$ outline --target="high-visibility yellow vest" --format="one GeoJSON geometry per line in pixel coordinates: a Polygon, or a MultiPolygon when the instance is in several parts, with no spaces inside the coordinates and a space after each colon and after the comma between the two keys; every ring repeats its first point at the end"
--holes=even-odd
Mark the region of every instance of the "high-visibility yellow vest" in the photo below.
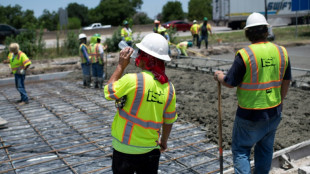
{"type": "Polygon", "coordinates": [[[94,44],[90,44],[90,58],[92,62],[93,63],[97,63],[98,61],[101,66],[103,63],[103,61],[100,56],[99,50],[99,46],[103,46],[99,44],[101,43],[96,43],[94,44]]]}
{"type": "Polygon", "coordinates": [[[191,33],[194,34],[198,34],[199,33],[199,29],[200,25],[198,24],[193,24],[190,29],[191,33]]]}
{"type": "Polygon", "coordinates": [[[128,30],[125,26],[123,29],[122,27],[121,33],[121,37],[124,37],[125,39],[125,41],[132,41],[132,31],[129,27],[128,30]]]}
{"type": "Polygon", "coordinates": [[[104,89],[105,98],[109,100],[115,100],[127,95],[126,105],[122,108],[118,108],[112,126],[112,135],[115,141],[128,148],[126,149],[115,149],[124,153],[134,153],[134,148],[146,149],[147,148],[158,148],[158,141],[160,134],[160,129],[163,123],[166,124],[171,124],[175,122],[177,118],[177,114],[175,109],[176,99],[174,87],[171,82],[163,84],[154,79],[154,75],[148,71],[142,71],[142,73],[134,74],[127,74],[117,81],[106,85],[104,89]]]}
{"type": "Polygon", "coordinates": [[[246,72],[244,76],[241,84],[237,87],[237,91],[238,103],[241,108],[248,109],[266,109],[275,107],[281,104],[281,86],[282,82],[286,69],[288,65],[288,56],[287,52],[285,48],[269,42],[259,42],[261,43],[252,44],[249,46],[238,51],[237,54],[240,54],[246,67],[246,72]]]}
{"type": "Polygon", "coordinates": [[[89,54],[89,50],[86,44],[82,43],[83,44],[80,44],[79,50],[79,54],[81,59],[81,63],[86,63],[87,62],[86,59],[83,54],[82,49],[83,45],[86,49],[88,54],[89,54]]]}
{"type": "Polygon", "coordinates": [[[24,68],[28,65],[32,64],[31,63],[30,59],[28,58],[26,54],[21,51],[19,51],[18,54],[13,56],[13,53],[9,53],[8,56],[9,62],[10,60],[10,64],[12,71],[12,72],[14,75],[19,67],[24,68]]]}
{"type": "Polygon", "coordinates": [[[186,41],[182,41],[184,42],[181,42],[175,46],[180,49],[186,50],[188,46],[188,42],[186,41]]]}

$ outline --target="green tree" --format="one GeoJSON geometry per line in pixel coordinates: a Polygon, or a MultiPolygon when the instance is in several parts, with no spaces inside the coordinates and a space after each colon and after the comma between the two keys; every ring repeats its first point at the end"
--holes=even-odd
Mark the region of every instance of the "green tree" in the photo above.
{"type": "Polygon", "coordinates": [[[92,23],[97,22],[99,22],[103,24],[110,24],[114,26],[121,25],[124,19],[129,18],[130,18],[135,14],[137,9],[141,8],[141,6],[143,2],[142,0],[101,0],[100,5],[95,8],[90,10],[89,15],[90,21],[92,21],[92,23]]]}
{"type": "Polygon", "coordinates": [[[68,29],[77,29],[81,28],[81,22],[79,18],[75,17],[72,17],[68,19],[68,29]]]}
{"type": "Polygon", "coordinates": [[[58,25],[59,17],[58,13],[54,12],[56,11],[50,12],[46,9],[44,9],[43,13],[39,18],[39,24],[45,28],[51,31],[54,30],[56,30],[58,25]]]}
{"type": "Polygon", "coordinates": [[[149,24],[153,22],[153,20],[148,17],[146,13],[142,12],[138,12],[140,13],[136,13],[133,17],[133,24],[149,24]]]}
{"type": "Polygon", "coordinates": [[[34,13],[32,10],[22,11],[22,7],[20,5],[10,6],[10,5],[5,7],[0,5],[0,23],[3,23],[8,24],[18,29],[23,28],[26,24],[27,23],[31,23],[35,25],[36,28],[37,20],[34,15],[34,13]]]}
{"type": "Polygon", "coordinates": [[[75,3],[70,3],[70,5],[69,3],[67,7],[68,17],[71,18],[75,17],[79,19],[80,19],[81,23],[82,26],[86,26],[90,24],[88,17],[88,12],[89,14],[88,7],[86,7],[86,6],[75,3]]]}
{"type": "Polygon", "coordinates": [[[163,6],[162,13],[162,18],[163,22],[165,22],[173,20],[183,20],[184,18],[184,13],[183,11],[181,2],[177,1],[172,2],[170,1],[163,6]]]}
{"type": "Polygon", "coordinates": [[[188,4],[188,19],[191,20],[203,20],[203,17],[207,17],[208,19],[212,19],[212,5],[211,7],[212,0],[190,0],[188,4]]]}

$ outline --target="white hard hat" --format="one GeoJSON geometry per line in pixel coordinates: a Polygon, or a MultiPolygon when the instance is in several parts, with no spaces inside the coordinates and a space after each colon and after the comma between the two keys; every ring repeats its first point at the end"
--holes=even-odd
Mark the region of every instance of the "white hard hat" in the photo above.
{"type": "Polygon", "coordinates": [[[170,61],[171,59],[168,54],[168,43],[166,39],[161,35],[156,33],[152,33],[145,36],[140,43],[136,44],[137,47],[141,50],[148,54],[153,56],[159,59],[167,61],[170,61]]]}
{"type": "Polygon", "coordinates": [[[87,37],[84,33],[80,33],[82,34],[79,34],[79,39],[87,38],[87,37]]]}
{"type": "Polygon", "coordinates": [[[262,14],[254,12],[255,13],[253,13],[250,15],[248,17],[246,21],[246,26],[243,28],[245,29],[249,27],[252,27],[262,25],[269,25],[266,20],[266,19],[262,14]]]}
{"type": "Polygon", "coordinates": [[[193,23],[197,23],[197,21],[195,20],[193,20],[193,23]]]}
{"type": "Polygon", "coordinates": [[[158,20],[154,20],[155,25],[156,24],[159,24],[161,22],[158,20]]]}

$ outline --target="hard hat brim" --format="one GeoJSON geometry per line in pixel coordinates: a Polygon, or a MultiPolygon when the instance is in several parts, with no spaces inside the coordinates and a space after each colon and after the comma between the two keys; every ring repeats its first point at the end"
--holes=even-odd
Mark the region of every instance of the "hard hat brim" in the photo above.
{"type": "Polygon", "coordinates": [[[171,59],[169,55],[160,55],[155,52],[150,50],[144,46],[140,43],[139,43],[135,45],[137,46],[137,47],[146,53],[155,57],[162,60],[167,61],[171,61],[171,59]]]}
{"type": "Polygon", "coordinates": [[[264,22],[262,23],[257,23],[245,26],[244,29],[251,27],[257,26],[264,25],[268,26],[269,24],[264,22]]]}

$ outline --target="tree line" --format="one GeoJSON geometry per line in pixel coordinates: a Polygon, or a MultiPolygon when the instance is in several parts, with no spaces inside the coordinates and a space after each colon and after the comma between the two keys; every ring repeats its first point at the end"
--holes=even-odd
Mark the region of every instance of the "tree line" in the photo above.
{"type": "MultiPolygon", "coordinates": [[[[94,8],[89,8],[82,4],[74,3],[70,3],[66,8],[68,16],[68,29],[78,29],[84,26],[99,22],[105,25],[120,26],[123,20],[127,20],[134,24],[149,24],[153,22],[153,19],[149,18],[145,12],[138,12],[144,2],[141,0],[101,0],[99,4],[94,8]]],[[[16,28],[26,28],[30,25],[38,29],[43,28],[51,31],[60,29],[59,22],[59,15],[57,11],[51,11],[44,9],[42,14],[37,19],[34,15],[33,10],[28,10],[23,11],[21,5],[9,6],[11,5],[5,6],[0,5],[0,22],[14,26],[16,28]]],[[[161,12],[156,17],[159,21],[165,22],[173,20],[182,20],[187,19],[191,21],[195,19],[200,21],[205,16],[211,19],[212,13],[211,0],[190,0],[188,6],[188,13],[184,13],[181,2],[177,1],[168,1],[163,7],[161,12]]]]}

